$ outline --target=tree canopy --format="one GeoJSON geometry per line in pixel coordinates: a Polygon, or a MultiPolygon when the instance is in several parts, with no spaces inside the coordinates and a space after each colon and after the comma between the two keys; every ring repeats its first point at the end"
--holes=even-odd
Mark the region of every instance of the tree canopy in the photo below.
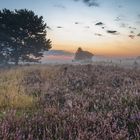
{"type": "Polygon", "coordinates": [[[11,11],[7,9],[2,9],[4,10],[0,10],[0,60],[6,62],[13,62],[17,65],[20,61],[23,62],[38,62],[41,58],[43,55],[43,51],[48,51],[51,47],[51,40],[46,38],[47,32],[46,30],[47,28],[46,22],[45,24],[42,16],[34,15],[36,14],[32,11],[25,9],[11,11]]]}
{"type": "Polygon", "coordinates": [[[83,51],[82,48],[79,47],[76,52],[75,55],[75,60],[79,61],[80,60],[91,60],[94,55],[90,52],[86,51],[83,51]]]}

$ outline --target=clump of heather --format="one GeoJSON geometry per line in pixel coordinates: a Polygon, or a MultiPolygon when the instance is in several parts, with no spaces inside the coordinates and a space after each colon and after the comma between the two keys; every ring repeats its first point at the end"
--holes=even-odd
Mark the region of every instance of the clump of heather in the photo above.
{"type": "Polygon", "coordinates": [[[43,66],[39,68],[34,66],[16,70],[23,74],[18,79],[18,83],[24,93],[19,91],[14,95],[23,95],[32,98],[32,105],[24,107],[24,103],[19,109],[15,106],[1,107],[0,118],[0,139],[21,140],[58,140],[56,139],[65,140],[121,140],[125,139],[136,140],[140,139],[140,70],[126,69],[112,66],[92,65],[64,65],[60,66],[43,66]]]}

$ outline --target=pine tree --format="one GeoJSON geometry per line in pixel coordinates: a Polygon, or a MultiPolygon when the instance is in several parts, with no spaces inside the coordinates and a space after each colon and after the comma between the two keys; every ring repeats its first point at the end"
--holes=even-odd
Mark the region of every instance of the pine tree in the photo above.
{"type": "Polygon", "coordinates": [[[48,51],[51,47],[51,41],[48,39],[46,39],[47,32],[46,30],[47,26],[44,22],[42,16],[34,15],[36,14],[32,11],[25,9],[11,11],[7,9],[4,9],[0,11],[0,57],[5,61],[10,62],[14,62],[16,66],[17,64],[18,66],[19,61],[26,62],[38,62],[41,58],[43,55],[43,51],[48,51]]]}

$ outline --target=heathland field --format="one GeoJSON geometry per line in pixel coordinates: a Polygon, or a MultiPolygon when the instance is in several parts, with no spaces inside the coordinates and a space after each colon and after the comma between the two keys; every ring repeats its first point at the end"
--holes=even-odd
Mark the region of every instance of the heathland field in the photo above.
{"type": "Polygon", "coordinates": [[[125,68],[114,66],[92,65],[58,65],[52,66],[46,65],[33,65],[35,66],[15,67],[8,69],[1,69],[0,72],[0,140],[130,140],[140,140],[140,70],[132,68],[125,68]]]}

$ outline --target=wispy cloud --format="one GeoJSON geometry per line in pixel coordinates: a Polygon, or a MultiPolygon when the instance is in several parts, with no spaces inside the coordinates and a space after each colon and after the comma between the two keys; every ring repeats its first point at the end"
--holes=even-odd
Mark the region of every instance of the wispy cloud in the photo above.
{"type": "Polygon", "coordinates": [[[74,24],[79,24],[79,22],[75,22],[74,24]]]}
{"type": "Polygon", "coordinates": [[[134,34],[134,31],[130,31],[131,34],[134,34]]]}
{"type": "Polygon", "coordinates": [[[51,30],[53,29],[49,26],[47,26],[47,29],[51,30]]]}
{"type": "Polygon", "coordinates": [[[119,21],[124,20],[125,16],[124,15],[120,15],[116,17],[115,20],[115,21],[119,21]]]}
{"type": "Polygon", "coordinates": [[[80,24],[84,24],[81,22],[76,21],[76,22],[73,23],[77,25],[80,24]]]}
{"type": "Polygon", "coordinates": [[[62,29],[60,28],[64,28],[61,26],[57,26],[57,28],[62,29]]]}
{"type": "Polygon", "coordinates": [[[135,37],[135,35],[128,35],[129,38],[134,39],[135,37]]]}
{"type": "Polygon", "coordinates": [[[136,36],[139,36],[140,38],[140,33],[136,36]]]}
{"type": "Polygon", "coordinates": [[[121,19],[119,16],[115,18],[115,21],[120,21],[121,19]]]}
{"type": "Polygon", "coordinates": [[[99,2],[96,1],[98,0],[73,0],[76,1],[83,1],[87,6],[92,7],[99,7],[99,2]]]}
{"type": "Polygon", "coordinates": [[[130,29],[136,30],[136,27],[129,26],[129,30],[130,29]]]}
{"type": "Polygon", "coordinates": [[[115,35],[116,35],[120,34],[115,30],[107,30],[107,33],[115,35]]]}
{"type": "Polygon", "coordinates": [[[103,36],[103,35],[99,33],[96,33],[93,35],[98,36],[103,36]]]}
{"type": "Polygon", "coordinates": [[[100,22],[99,22],[94,25],[99,25],[100,26],[104,25],[104,23],[100,22]]]}

